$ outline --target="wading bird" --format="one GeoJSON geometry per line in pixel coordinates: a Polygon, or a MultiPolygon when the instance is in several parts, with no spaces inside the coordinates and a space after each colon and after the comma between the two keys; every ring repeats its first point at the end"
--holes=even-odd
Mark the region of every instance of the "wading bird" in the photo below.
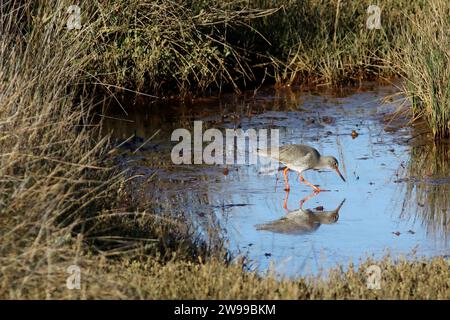
{"type": "Polygon", "coordinates": [[[337,222],[339,218],[339,212],[346,199],[344,199],[336,209],[329,211],[322,211],[311,209],[303,209],[301,206],[298,210],[289,211],[284,217],[264,224],[255,225],[257,230],[264,230],[276,233],[293,234],[297,234],[295,235],[310,233],[315,231],[323,224],[332,224],[337,222]]]}
{"type": "Polygon", "coordinates": [[[336,158],[332,156],[321,156],[319,152],[316,149],[306,145],[298,144],[292,144],[279,147],[278,155],[270,150],[261,150],[259,151],[262,156],[266,156],[276,160],[285,165],[287,167],[283,170],[283,174],[285,183],[285,190],[291,190],[288,181],[287,172],[291,170],[299,172],[300,182],[303,182],[313,188],[315,192],[324,191],[304,179],[302,175],[303,172],[312,169],[330,169],[335,170],[341,179],[345,182],[345,180],[338,167],[338,162],[336,158]]]}

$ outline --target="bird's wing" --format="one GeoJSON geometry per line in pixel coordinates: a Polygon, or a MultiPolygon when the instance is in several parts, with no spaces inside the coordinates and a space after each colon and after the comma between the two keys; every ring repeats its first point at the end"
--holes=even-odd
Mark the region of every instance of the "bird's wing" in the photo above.
{"type": "Polygon", "coordinates": [[[287,145],[279,148],[279,161],[281,162],[294,164],[298,163],[302,164],[307,162],[311,157],[314,157],[317,152],[314,148],[304,145],[287,145]]]}

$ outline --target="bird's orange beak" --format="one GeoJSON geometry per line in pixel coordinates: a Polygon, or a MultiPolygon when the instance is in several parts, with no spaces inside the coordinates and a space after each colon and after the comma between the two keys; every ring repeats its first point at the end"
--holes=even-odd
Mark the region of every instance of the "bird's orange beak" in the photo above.
{"type": "Polygon", "coordinates": [[[344,182],[346,182],[345,178],[343,176],[339,170],[339,169],[336,165],[335,170],[340,177],[344,182]]]}

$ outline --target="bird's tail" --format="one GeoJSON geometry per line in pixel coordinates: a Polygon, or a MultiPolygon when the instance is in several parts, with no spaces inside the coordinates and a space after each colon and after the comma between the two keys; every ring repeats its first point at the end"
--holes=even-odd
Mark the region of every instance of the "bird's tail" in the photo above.
{"type": "Polygon", "coordinates": [[[276,155],[274,155],[271,149],[264,149],[258,148],[257,151],[258,155],[264,158],[266,158],[265,160],[261,159],[260,160],[260,165],[258,173],[262,175],[272,175],[276,174],[279,170],[279,162],[276,155]]]}
{"type": "Polygon", "coordinates": [[[271,150],[269,149],[265,149],[257,148],[257,154],[264,157],[271,157],[271,150]]]}

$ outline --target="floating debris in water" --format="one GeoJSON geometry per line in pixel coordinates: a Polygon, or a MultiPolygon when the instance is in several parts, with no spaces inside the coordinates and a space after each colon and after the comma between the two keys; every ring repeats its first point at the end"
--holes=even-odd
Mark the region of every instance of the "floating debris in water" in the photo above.
{"type": "Polygon", "coordinates": [[[309,125],[310,124],[314,124],[315,122],[315,120],[310,118],[309,118],[304,122],[307,122],[305,123],[309,125]]]}
{"type": "Polygon", "coordinates": [[[230,204],[214,205],[210,206],[217,209],[226,208],[239,207],[250,206],[251,204],[242,203],[238,203],[236,204],[230,204]]]}
{"type": "Polygon", "coordinates": [[[322,121],[326,124],[330,124],[333,123],[333,118],[327,116],[323,116],[325,117],[322,117],[322,121]]]}
{"type": "Polygon", "coordinates": [[[408,233],[413,234],[414,234],[416,233],[412,230],[408,230],[408,233]]]}
{"type": "Polygon", "coordinates": [[[398,231],[394,232],[391,233],[397,236],[399,236],[401,233],[398,231]]]}
{"type": "Polygon", "coordinates": [[[356,137],[358,137],[359,133],[354,130],[352,130],[351,135],[354,140],[356,137]]]}

